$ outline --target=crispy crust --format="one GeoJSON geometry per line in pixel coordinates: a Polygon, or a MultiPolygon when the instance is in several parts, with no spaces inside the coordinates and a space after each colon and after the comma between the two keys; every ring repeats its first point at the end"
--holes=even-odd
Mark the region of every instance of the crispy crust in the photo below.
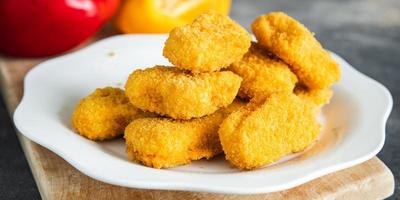
{"type": "Polygon", "coordinates": [[[254,169],[271,163],[288,154],[304,150],[308,146],[316,139],[319,133],[320,126],[316,120],[311,106],[292,93],[276,93],[266,98],[255,98],[246,106],[233,113],[223,121],[219,130],[220,140],[227,159],[235,166],[241,169],[254,169]]]}
{"type": "Polygon", "coordinates": [[[324,89],[309,89],[307,88],[303,85],[300,84],[295,87],[294,92],[299,98],[309,103],[314,106],[314,112],[317,117],[321,113],[321,109],[324,105],[329,103],[333,95],[333,93],[332,89],[328,88],[324,89]]]}
{"type": "Polygon", "coordinates": [[[304,100],[309,101],[309,102],[314,104],[318,107],[320,107],[324,105],[329,103],[330,100],[333,95],[333,93],[332,89],[329,88],[325,89],[317,89],[311,90],[313,89],[308,89],[304,86],[300,85],[294,89],[294,93],[299,97],[304,100]]]}
{"type": "Polygon", "coordinates": [[[303,82],[309,89],[322,89],[327,88],[340,79],[340,70],[339,65],[335,62],[331,56],[320,44],[314,37],[314,35],[303,25],[294,19],[281,12],[273,12],[259,17],[252,23],[252,29],[259,43],[291,66],[292,69],[298,77],[300,82],[303,82]]]}
{"type": "Polygon", "coordinates": [[[133,105],[143,110],[154,112],[176,119],[188,119],[196,117],[201,117],[212,113],[222,107],[225,107],[231,103],[237,94],[242,79],[234,73],[228,71],[205,73],[195,75],[183,71],[173,67],[157,66],[156,67],[134,71],[130,76],[125,86],[127,95],[133,105]]]}
{"type": "Polygon", "coordinates": [[[107,88],[97,89],[88,96],[82,99],[76,107],[72,116],[72,126],[79,134],[93,140],[102,140],[115,138],[123,134],[125,127],[134,119],[147,116],[146,114],[130,104],[128,99],[125,95],[123,90],[117,88],[105,87],[107,88]]]}
{"type": "Polygon", "coordinates": [[[223,152],[219,140],[218,133],[218,129],[223,120],[230,113],[244,105],[244,103],[238,100],[233,102],[229,107],[223,108],[208,116],[185,121],[186,120],[174,120],[167,118],[146,118],[135,120],[125,129],[125,137],[127,146],[126,150],[128,154],[129,159],[138,162],[142,163],[147,166],[157,168],[167,168],[190,163],[193,160],[198,160],[202,158],[208,159],[223,152]]]}
{"type": "Polygon", "coordinates": [[[247,51],[250,45],[251,38],[249,33],[242,27],[227,16],[214,12],[206,12],[195,19],[192,24],[176,28],[171,31],[164,47],[163,54],[168,60],[178,68],[192,71],[192,73],[196,73],[217,71],[228,66],[232,63],[241,59],[241,58],[247,51]]]}
{"type": "Polygon", "coordinates": [[[295,74],[291,72],[287,64],[280,60],[258,44],[259,43],[252,42],[252,44],[248,51],[241,60],[232,64],[228,69],[242,77],[243,79],[239,92],[239,96],[242,98],[249,99],[259,95],[267,96],[276,92],[291,92],[297,82],[297,78],[295,74]]]}

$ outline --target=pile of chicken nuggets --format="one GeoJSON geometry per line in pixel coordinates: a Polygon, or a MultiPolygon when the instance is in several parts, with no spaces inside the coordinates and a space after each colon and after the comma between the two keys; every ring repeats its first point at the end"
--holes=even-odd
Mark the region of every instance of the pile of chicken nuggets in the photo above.
{"type": "Polygon", "coordinates": [[[174,66],[158,66],[132,71],[125,85],[125,90],[109,87],[98,89],[80,101],[72,116],[72,125],[78,133],[92,140],[102,140],[115,138],[123,135],[126,143],[126,151],[130,160],[155,168],[167,168],[188,164],[192,161],[204,158],[208,159],[223,153],[228,161],[234,166],[243,170],[253,169],[267,165],[289,154],[302,151],[317,140],[321,127],[316,118],[322,106],[328,103],[333,93],[330,86],[340,79],[340,70],[339,66],[305,26],[282,12],[273,12],[258,17],[252,24],[252,30],[257,40],[252,42],[252,37],[245,29],[228,17],[214,12],[206,12],[189,24],[171,31],[164,47],[163,54],[174,66]]]}

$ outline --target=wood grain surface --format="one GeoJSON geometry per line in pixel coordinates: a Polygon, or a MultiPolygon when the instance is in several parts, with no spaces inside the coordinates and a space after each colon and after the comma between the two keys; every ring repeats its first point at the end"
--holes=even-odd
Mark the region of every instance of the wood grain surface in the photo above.
{"type": "MultiPolygon", "coordinates": [[[[284,191],[272,193],[256,195],[231,195],[175,191],[134,189],[110,185],[93,179],[81,173],[57,155],[24,137],[21,133],[17,133],[33,174],[41,195],[43,199],[96,199],[100,200],[105,199],[161,199],[165,200],[174,199],[227,199],[231,200],[238,199],[344,199],[382,199],[393,194],[394,188],[394,179],[392,174],[385,164],[376,157],[356,166],[327,175],[297,187],[284,191]]],[[[8,109],[11,115],[20,101],[23,93],[23,79],[27,72],[37,64],[46,59],[21,59],[5,57],[0,57],[0,86],[8,109]]]]}

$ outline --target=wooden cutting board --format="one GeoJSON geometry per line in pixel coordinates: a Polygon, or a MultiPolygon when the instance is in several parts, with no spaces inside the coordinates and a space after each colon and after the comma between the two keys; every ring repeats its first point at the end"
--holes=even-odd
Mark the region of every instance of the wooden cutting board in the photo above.
{"type": "MultiPolygon", "coordinates": [[[[158,199],[162,200],[183,199],[209,199],[213,200],[222,199],[228,200],[241,199],[316,199],[383,199],[393,194],[394,188],[394,180],[393,175],[386,165],[376,157],[356,166],[327,175],[294,188],[284,191],[272,193],[256,195],[231,195],[204,193],[174,191],[152,190],[134,189],[123,187],[115,186],[95,180],[81,173],[57,155],[28,139],[21,134],[17,133],[40,193],[43,199],[115,199],[158,199]]],[[[10,114],[12,117],[13,112],[20,101],[23,93],[23,80],[26,73],[36,65],[47,59],[28,59],[4,57],[0,57],[0,82],[1,90],[10,114]]]]}

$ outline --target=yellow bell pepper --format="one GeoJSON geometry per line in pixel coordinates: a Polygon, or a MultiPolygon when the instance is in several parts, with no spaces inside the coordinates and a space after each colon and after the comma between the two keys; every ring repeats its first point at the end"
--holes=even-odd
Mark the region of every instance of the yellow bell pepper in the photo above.
{"type": "Polygon", "coordinates": [[[171,31],[175,27],[184,25],[192,22],[197,16],[206,11],[213,10],[228,15],[231,3],[231,0],[125,0],[114,20],[114,26],[120,31],[124,33],[163,33],[171,31]]]}

